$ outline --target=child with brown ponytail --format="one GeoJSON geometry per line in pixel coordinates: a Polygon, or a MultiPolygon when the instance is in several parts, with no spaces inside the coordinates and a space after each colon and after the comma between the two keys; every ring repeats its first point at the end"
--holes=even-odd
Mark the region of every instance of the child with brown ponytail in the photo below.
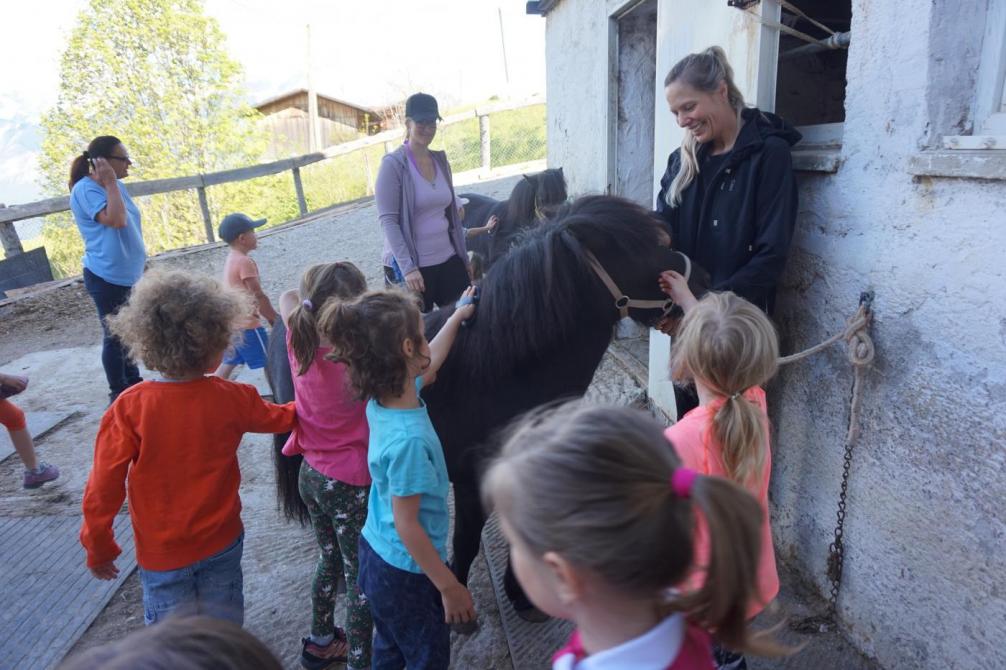
{"type": "MultiPolygon", "coordinates": [[[[693,383],[700,403],[666,431],[666,436],[674,445],[684,464],[702,474],[725,477],[745,488],[760,504],[762,515],[760,534],[761,548],[757,572],[757,592],[747,611],[749,617],[755,616],[778,594],[779,586],[768,511],[768,493],[771,469],[771,453],[765,391],[761,388],[776,372],[779,352],[776,331],[763,312],[752,304],[730,292],[708,294],[699,302],[684,301],[686,313],[673,345],[671,362],[672,376],[676,381],[693,383]]],[[[695,586],[710,578],[702,571],[709,559],[709,538],[700,522],[696,542],[696,569],[690,581],[695,586]]],[[[717,667],[740,670],[746,667],[742,655],[717,647],[717,667]]]]}
{"type": "Polygon", "coordinates": [[[552,661],[554,670],[633,668],[687,670],[712,668],[710,630],[719,642],[732,648],[773,655],[781,651],[773,643],[749,632],[746,619],[751,600],[755,597],[761,514],[757,502],[737,486],[721,478],[705,477],[685,468],[663,435],[663,427],[642,411],[624,407],[589,406],[573,403],[527,417],[512,433],[482,483],[487,504],[495,508],[510,544],[514,570],[531,601],[546,614],[575,621],[577,632],[552,661]],[[693,567],[694,520],[696,508],[705,519],[711,541],[706,583],[694,591],[675,591],[693,567]]]}

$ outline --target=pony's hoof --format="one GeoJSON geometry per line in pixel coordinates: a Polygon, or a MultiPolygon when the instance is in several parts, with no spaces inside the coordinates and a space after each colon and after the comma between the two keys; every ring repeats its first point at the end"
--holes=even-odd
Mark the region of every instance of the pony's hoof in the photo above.
{"type": "Polygon", "coordinates": [[[546,622],[551,618],[548,615],[536,607],[532,606],[531,607],[518,609],[515,606],[514,611],[521,619],[530,623],[538,624],[546,622]]]}

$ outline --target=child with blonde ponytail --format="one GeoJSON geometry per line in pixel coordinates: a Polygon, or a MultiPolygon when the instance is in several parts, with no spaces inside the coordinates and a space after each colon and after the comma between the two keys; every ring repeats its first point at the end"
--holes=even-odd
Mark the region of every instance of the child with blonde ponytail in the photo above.
{"type": "Polygon", "coordinates": [[[552,668],[558,670],[633,668],[708,669],[712,667],[710,631],[724,645],[763,654],[776,654],[781,650],[764,636],[752,635],[747,626],[747,612],[755,591],[760,542],[760,511],[757,502],[741,488],[721,478],[705,477],[685,467],[663,436],[663,427],[648,414],[628,407],[588,406],[577,402],[528,416],[512,433],[482,483],[487,506],[495,508],[511,548],[513,567],[529,598],[545,613],[574,621],[578,629],[567,646],[555,655],[552,668]],[[693,564],[693,529],[696,509],[706,521],[711,550],[706,582],[693,592],[673,589],[685,580],[693,564]]]}
{"type": "Polygon", "coordinates": [[[302,455],[297,487],[311,520],[320,551],[312,586],[312,624],[310,636],[302,639],[301,665],[308,670],[319,670],[341,661],[351,670],[370,667],[372,622],[369,607],[358,586],[358,543],[367,513],[370,478],[367,461],[369,433],[365,403],[357,399],[349,384],[346,365],[326,359],[333,349],[328,337],[319,330],[319,315],[329,301],[351,300],[367,290],[366,280],[358,268],[348,261],[311,266],[303,276],[299,291],[287,291],[280,298],[280,312],[287,329],[287,347],[299,421],[281,452],[286,456],[302,455]],[[346,629],[335,627],[334,612],[339,575],[346,579],[346,629]]]}
{"type": "MultiPolygon", "coordinates": [[[[768,510],[768,493],[771,469],[771,451],[765,391],[761,388],[777,371],[778,341],[774,326],[760,309],[730,292],[708,294],[700,301],[684,299],[685,315],[673,345],[671,362],[672,376],[676,381],[694,383],[700,405],[686,414],[666,430],[666,436],[674,445],[684,464],[702,474],[725,477],[743,487],[756,498],[761,508],[761,549],[757,572],[757,592],[746,613],[753,618],[777,595],[779,588],[768,510]]],[[[712,579],[705,568],[710,560],[710,540],[701,525],[696,540],[696,562],[698,569],[692,576],[693,586],[712,579]]],[[[725,649],[717,648],[718,667],[735,669],[746,667],[742,657],[725,649]]],[[[682,291],[676,277],[670,277],[666,282],[677,287],[671,294],[682,291]]]]}

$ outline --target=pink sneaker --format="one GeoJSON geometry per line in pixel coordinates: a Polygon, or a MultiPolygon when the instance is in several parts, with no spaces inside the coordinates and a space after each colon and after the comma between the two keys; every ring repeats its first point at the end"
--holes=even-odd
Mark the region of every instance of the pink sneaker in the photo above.
{"type": "Polygon", "coordinates": [[[38,488],[47,482],[52,481],[58,478],[60,473],[57,467],[44,462],[40,462],[38,466],[33,470],[25,469],[24,474],[23,485],[25,489],[33,489],[38,488]]]}

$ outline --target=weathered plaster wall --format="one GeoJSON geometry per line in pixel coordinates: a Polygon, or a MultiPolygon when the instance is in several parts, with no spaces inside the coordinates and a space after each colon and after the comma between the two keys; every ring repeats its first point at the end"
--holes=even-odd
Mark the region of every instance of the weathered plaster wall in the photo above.
{"type": "MultiPolygon", "coordinates": [[[[1006,490],[1006,289],[1002,251],[1006,246],[1006,183],[944,178],[913,179],[903,168],[909,156],[930,144],[933,124],[951,130],[948,120],[973,83],[975,21],[948,21],[951,2],[918,4],[905,1],[854,0],[842,164],[836,175],[801,176],[801,210],[796,241],[777,315],[787,351],[802,349],[835,332],[854,311],[860,290],[876,291],[874,336],[879,353],[864,390],[861,440],[853,456],[846,528],[846,573],[839,606],[844,625],[858,644],[889,668],[1006,667],[1006,550],[1003,497],[1006,490]]],[[[772,495],[778,552],[804,570],[824,592],[825,552],[833,530],[852,373],[842,351],[836,350],[783,370],[772,386],[771,401],[776,434],[772,495]]],[[[973,14],[975,3],[959,3],[973,14]]]]}
{"type": "Polygon", "coordinates": [[[593,0],[567,0],[558,4],[546,17],[546,63],[548,163],[550,167],[570,166],[565,170],[569,193],[574,194],[606,192],[608,183],[608,149],[607,145],[608,119],[608,16],[604,3],[593,0]]]}
{"type": "MultiPolygon", "coordinates": [[[[986,1],[913,3],[908,0],[853,0],[853,42],[849,57],[844,142],[837,174],[800,174],[801,207],[794,249],[776,311],[786,353],[803,349],[836,332],[854,311],[860,290],[874,289],[876,360],[863,388],[862,436],[854,454],[849,488],[845,574],[839,609],[843,627],[856,644],[888,668],[1006,668],[1006,442],[1006,182],[936,177],[913,178],[904,167],[918,151],[939,146],[939,136],[967,130],[986,1]]],[[[783,370],[769,388],[775,439],[772,497],[777,553],[827,594],[826,553],[833,531],[852,376],[845,354],[837,348],[783,370]]],[[[563,163],[574,192],[603,189],[606,184],[603,86],[589,84],[606,78],[607,24],[596,2],[564,0],[548,18],[550,164],[563,163]]],[[[728,51],[749,101],[764,97],[757,61],[765,46],[723,1],[660,0],[658,12],[657,79],[683,54],[720,42],[728,51]]],[[[654,180],[680,137],[658,90],[656,100],[654,180]]],[[[651,368],[666,366],[657,346],[651,353],[651,368]]]]}

